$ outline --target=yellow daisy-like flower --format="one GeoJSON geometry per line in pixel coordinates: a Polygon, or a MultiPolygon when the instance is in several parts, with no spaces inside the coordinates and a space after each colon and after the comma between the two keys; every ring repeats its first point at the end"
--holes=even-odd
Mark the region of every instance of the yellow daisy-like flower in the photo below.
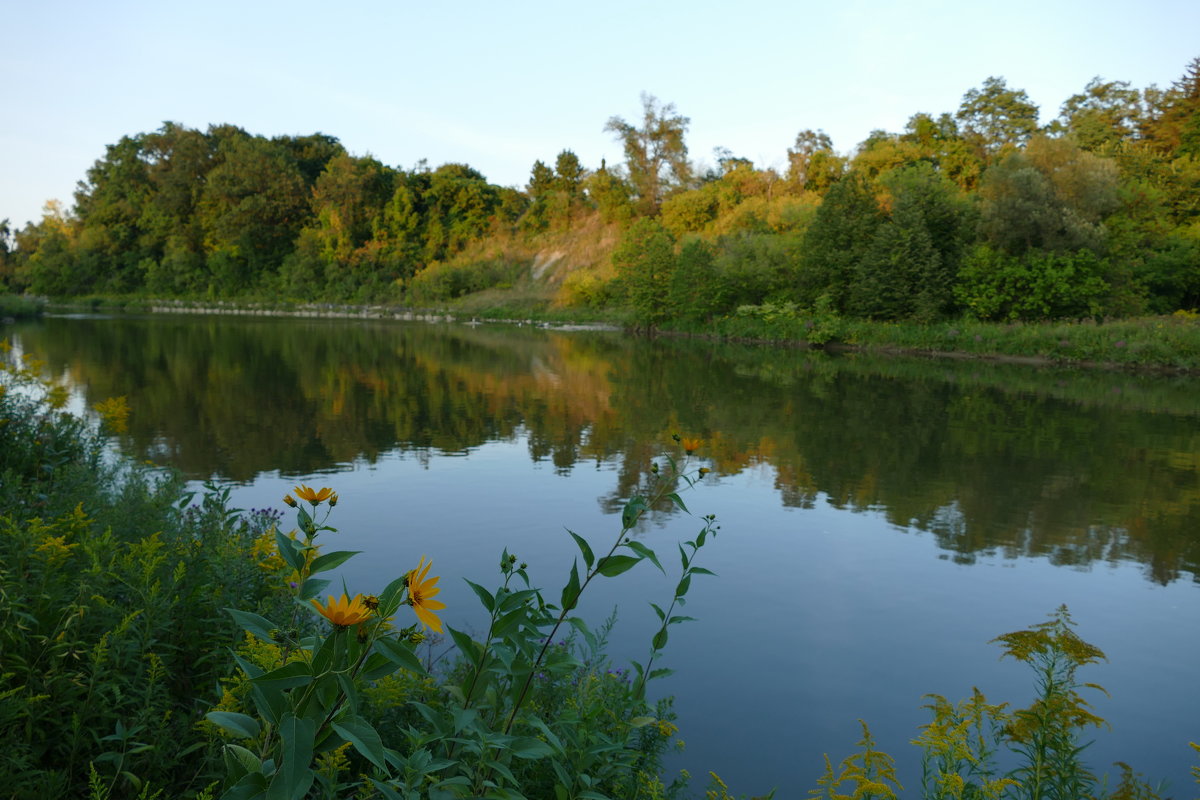
{"type": "Polygon", "coordinates": [[[689,438],[685,437],[681,439],[681,445],[687,454],[691,454],[701,447],[702,443],[702,440],[698,438],[689,438]]]}
{"type": "Polygon", "coordinates": [[[315,490],[305,485],[294,487],[294,492],[298,498],[314,505],[318,505],[328,499],[333,495],[333,491],[330,487],[325,487],[319,490],[315,490]]]}
{"type": "Polygon", "coordinates": [[[325,606],[315,599],[309,600],[317,611],[334,625],[343,628],[363,622],[371,616],[372,612],[363,601],[362,595],[358,594],[351,600],[344,593],[339,600],[332,596],[328,596],[328,602],[325,606]]]}
{"type": "Polygon", "coordinates": [[[445,603],[432,599],[441,591],[436,585],[440,576],[435,576],[431,578],[426,577],[431,567],[431,562],[426,563],[423,555],[417,568],[409,572],[407,576],[408,580],[409,602],[412,606],[417,617],[423,624],[439,633],[443,631],[442,624],[439,618],[432,612],[446,608],[445,603]]]}

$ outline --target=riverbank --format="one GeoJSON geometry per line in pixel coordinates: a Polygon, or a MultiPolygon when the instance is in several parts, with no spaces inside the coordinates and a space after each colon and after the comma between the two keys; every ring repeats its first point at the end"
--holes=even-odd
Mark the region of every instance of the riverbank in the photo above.
{"type": "MultiPolygon", "coordinates": [[[[1083,368],[1133,370],[1200,375],[1200,314],[1180,311],[1172,315],[1105,321],[1022,323],[997,323],[962,320],[925,324],[875,322],[768,305],[739,309],[739,313],[703,324],[674,323],[653,331],[653,335],[678,336],[846,352],[869,352],[892,356],[949,359],[981,359],[1036,366],[1074,366],[1083,368]]],[[[629,327],[627,319],[619,314],[551,307],[547,304],[447,306],[430,310],[388,305],[360,305],[247,301],[199,301],[109,297],[95,297],[71,302],[53,302],[44,306],[48,312],[215,314],[392,320],[474,324],[485,323],[529,324],[547,328],[615,330],[629,327]]]]}

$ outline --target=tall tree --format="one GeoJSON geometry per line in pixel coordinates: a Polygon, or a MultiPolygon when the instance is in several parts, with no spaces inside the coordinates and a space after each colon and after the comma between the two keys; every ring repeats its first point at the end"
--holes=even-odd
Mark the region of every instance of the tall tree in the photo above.
{"type": "Polygon", "coordinates": [[[1010,89],[1003,78],[993,76],[986,79],[981,88],[969,90],[964,96],[955,118],[961,123],[964,135],[989,155],[1000,153],[1004,148],[1023,144],[1038,130],[1038,107],[1032,103],[1024,90],[1010,89]]]}
{"type": "Polygon", "coordinates": [[[637,196],[637,211],[647,217],[656,215],[666,194],[672,189],[686,186],[691,176],[691,169],[687,157],[688,152],[684,139],[690,119],[678,114],[673,104],[660,105],[654,96],[642,92],[643,117],[641,126],[637,127],[616,116],[610,118],[604,130],[613,133],[623,145],[629,177],[637,196]]]}
{"type": "Polygon", "coordinates": [[[1097,75],[1087,85],[1082,92],[1071,96],[1062,104],[1059,117],[1050,126],[1051,131],[1069,136],[1081,147],[1092,151],[1120,141],[1131,141],[1136,137],[1143,120],[1141,93],[1123,81],[1105,81],[1097,75]]]}
{"type": "Polygon", "coordinates": [[[832,139],[822,130],[805,129],[798,133],[793,147],[788,149],[788,178],[797,188],[818,191],[823,191],[840,177],[845,165],[843,161],[834,153],[832,139]]]}
{"type": "Polygon", "coordinates": [[[1146,138],[1160,150],[1196,156],[1200,156],[1200,57],[1196,57],[1188,64],[1183,75],[1166,92],[1147,91],[1151,107],[1143,129],[1146,138]]]}
{"type": "Polygon", "coordinates": [[[619,283],[632,307],[638,324],[647,329],[653,328],[668,317],[667,300],[669,293],[672,273],[675,266],[674,241],[671,235],[656,219],[642,218],[635,222],[625,233],[613,252],[612,259],[619,283]]]}

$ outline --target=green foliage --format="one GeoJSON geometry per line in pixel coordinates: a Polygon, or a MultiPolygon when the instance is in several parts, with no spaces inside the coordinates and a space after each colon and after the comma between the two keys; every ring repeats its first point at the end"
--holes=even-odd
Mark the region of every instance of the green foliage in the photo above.
{"type": "Polygon", "coordinates": [[[1053,253],[1030,251],[1021,256],[1010,256],[981,244],[967,257],[954,290],[955,296],[969,312],[979,319],[1004,321],[1094,317],[1102,313],[1110,287],[1104,276],[1106,263],[1089,251],[1053,253]]]}
{"type": "Polygon", "coordinates": [[[810,303],[822,295],[828,295],[839,313],[848,309],[851,284],[858,265],[866,257],[877,229],[884,219],[869,185],[862,175],[851,172],[829,190],[804,238],[800,274],[798,278],[797,292],[799,301],[810,303]]]}
{"type": "Polygon", "coordinates": [[[1012,146],[1024,144],[1037,129],[1038,107],[1032,103],[1024,90],[1010,89],[1003,78],[993,76],[986,79],[981,88],[969,90],[963,97],[962,102],[955,116],[962,125],[964,135],[987,153],[994,154],[1012,146]]]}
{"type": "MultiPolygon", "coordinates": [[[[103,440],[91,426],[61,410],[59,391],[39,380],[37,364],[6,362],[0,396],[0,485],[0,650],[0,735],[9,743],[0,759],[7,797],[24,798],[75,796],[155,796],[154,786],[174,797],[191,796],[200,788],[194,782],[212,769],[210,748],[193,727],[204,694],[231,666],[223,642],[231,629],[221,607],[232,602],[256,608],[270,600],[269,576],[248,556],[254,544],[277,520],[270,512],[245,515],[228,507],[228,490],[212,487],[200,503],[189,507],[180,483],[172,477],[104,459],[103,440]]],[[[104,409],[112,426],[123,425],[124,415],[112,404],[104,409]]]]}
{"type": "Polygon", "coordinates": [[[669,627],[692,619],[673,612],[684,603],[694,577],[714,574],[695,563],[698,552],[719,528],[708,515],[696,537],[680,546],[682,569],[668,609],[651,604],[660,621],[645,667],[635,661],[636,677],[611,669],[602,652],[616,615],[596,631],[571,613],[593,579],[615,577],[647,561],[666,573],[655,552],[629,535],[650,509],[665,501],[687,512],[677,489],[694,485],[707,469],[688,471],[688,461],[699,442],[674,437],[685,449],[682,463],[665,453],[663,469],[654,463],[648,487],[625,502],[619,532],[599,558],[586,538],[570,533],[579,551],[556,605],[531,585],[525,564],[506,551],[499,558],[503,584],[494,590],[467,580],[490,619],[482,641],[448,626],[458,659],[441,681],[435,681],[411,647],[425,638],[417,623],[397,630],[392,623],[401,606],[411,606],[421,624],[441,633],[439,590],[424,563],[393,581],[378,597],[348,596],[322,604],[313,599],[329,582],[316,576],[356,555],[350,552],[320,553],[319,535],[334,530],[327,522],[339,496],[331,490],[300,486],[284,500],[296,509],[299,536],[274,535],[278,558],[290,569],[295,601],[285,624],[244,610],[226,609],[251,638],[237,656],[239,692],[205,717],[224,739],[225,798],[304,797],[318,781],[330,797],[358,787],[390,797],[581,797],[638,797],[661,767],[661,756],[674,729],[669,703],[658,703],[653,716],[645,715],[646,683],[671,671],[653,666],[667,644],[669,627]],[[310,604],[330,624],[312,636],[301,612],[311,617],[310,604]],[[361,781],[342,781],[351,750],[361,781]]]}
{"type": "Polygon", "coordinates": [[[672,274],[675,268],[674,240],[669,232],[654,219],[644,218],[636,221],[622,237],[620,242],[614,250],[612,258],[617,278],[634,313],[637,324],[642,327],[653,328],[669,317],[666,303],[672,274]]]}
{"type": "Polygon", "coordinates": [[[448,262],[432,262],[409,280],[406,288],[411,301],[418,304],[445,301],[493,287],[508,288],[528,272],[528,265],[500,258],[476,261],[460,257],[448,262]]]}

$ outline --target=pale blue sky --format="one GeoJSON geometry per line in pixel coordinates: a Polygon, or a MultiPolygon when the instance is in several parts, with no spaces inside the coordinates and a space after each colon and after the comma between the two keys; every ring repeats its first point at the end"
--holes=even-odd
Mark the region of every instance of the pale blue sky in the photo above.
{"type": "Polygon", "coordinates": [[[338,137],[351,153],[372,155],[395,167],[465,161],[499,184],[524,186],[534,159],[550,161],[564,148],[573,149],[588,168],[622,161],[621,149],[602,128],[612,114],[636,120],[642,90],[655,95],[691,119],[688,141],[692,158],[711,163],[713,147],[723,146],[761,166],[781,166],[799,129],[824,128],[840,151],[849,151],[875,127],[898,132],[913,113],[955,111],[964,93],[994,74],[1027,91],[1046,121],[1095,75],[1145,85],[1168,86],[1200,52],[1200,0],[948,2],[938,0],[714,3],[698,2],[423,2],[361,0],[341,3],[264,0],[185,2],[0,0],[0,75],[5,76],[0,127],[0,216],[21,227],[52,197],[70,205],[76,180],[122,135],[157,130],[166,119],[204,130],[211,123],[231,123],[261,135],[324,133],[338,137]]]}

